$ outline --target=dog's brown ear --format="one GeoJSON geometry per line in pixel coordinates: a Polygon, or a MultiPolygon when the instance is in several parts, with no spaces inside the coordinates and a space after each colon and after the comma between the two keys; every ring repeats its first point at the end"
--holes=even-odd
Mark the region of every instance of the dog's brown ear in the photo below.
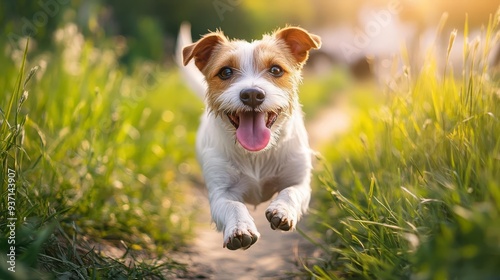
{"type": "Polygon", "coordinates": [[[306,61],[308,57],[309,50],[314,49],[319,49],[321,46],[321,39],[319,36],[312,34],[301,28],[297,27],[287,27],[277,31],[274,35],[276,38],[284,40],[290,49],[292,54],[298,63],[302,63],[306,61]]]}
{"type": "Polygon", "coordinates": [[[190,60],[194,58],[195,64],[200,71],[205,67],[214,49],[217,45],[227,41],[227,38],[226,38],[221,31],[209,33],[196,42],[183,48],[183,64],[186,65],[188,64],[190,60]]]}

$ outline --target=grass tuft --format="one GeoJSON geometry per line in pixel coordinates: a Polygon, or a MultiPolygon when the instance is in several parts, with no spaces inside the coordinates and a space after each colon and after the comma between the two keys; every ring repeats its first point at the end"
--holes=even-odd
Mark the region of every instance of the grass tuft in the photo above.
{"type": "MultiPolygon", "coordinates": [[[[326,279],[493,279],[500,275],[500,245],[500,179],[500,107],[499,84],[494,71],[488,68],[487,60],[494,35],[498,30],[498,15],[491,18],[482,38],[474,40],[464,46],[464,70],[462,80],[446,70],[444,77],[438,70],[435,59],[429,59],[420,73],[411,80],[410,91],[403,87],[387,97],[387,102],[361,110],[348,134],[324,149],[323,170],[318,173],[323,190],[316,194],[317,202],[315,213],[318,221],[316,231],[324,237],[323,244],[317,246],[324,250],[324,256],[306,269],[311,277],[326,279]]],[[[455,30],[450,36],[446,57],[454,46],[455,30]]],[[[465,37],[468,31],[465,25],[465,37]]]]}
{"type": "Polygon", "coordinates": [[[74,26],[70,25],[58,31],[55,54],[28,55],[27,46],[20,61],[11,52],[12,57],[0,56],[0,63],[7,74],[0,77],[3,93],[0,98],[0,173],[1,194],[0,208],[0,278],[36,279],[65,278],[87,279],[164,278],[169,273],[185,267],[168,258],[169,253],[184,246],[192,234],[192,220],[196,207],[186,194],[191,177],[197,174],[193,150],[196,127],[202,104],[183,87],[177,72],[163,70],[154,64],[140,62],[128,72],[119,65],[117,56],[113,51],[84,38],[74,26]],[[5,257],[9,249],[8,239],[10,232],[7,226],[8,169],[15,169],[16,273],[9,272],[5,257]],[[120,247],[128,253],[117,258],[109,251],[120,247]],[[106,252],[94,244],[112,243],[106,252]],[[29,64],[38,65],[26,72],[29,64]],[[19,73],[13,85],[13,73],[19,73]]]}

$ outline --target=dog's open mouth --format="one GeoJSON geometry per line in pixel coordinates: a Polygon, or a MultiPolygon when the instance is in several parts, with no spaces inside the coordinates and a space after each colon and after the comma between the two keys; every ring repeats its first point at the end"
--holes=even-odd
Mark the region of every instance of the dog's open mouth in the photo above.
{"type": "Polygon", "coordinates": [[[236,113],[228,113],[227,115],[231,123],[236,129],[236,137],[239,143],[246,149],[250,151],[259,151],[265,148],[269,142],[271,133],[270,129],[276,121],[281,111],[280,109],[278,112],[264,112],[252,111],[236,113]]]}
{"type": "MultiPolygon", "coordinates": [[[[270,129],[276,121],[280,113],[280,111],[276,112],[269,112],[263,113],[255,111],[251,113],[265,114],[265,126],[270,129]]],[[[227,113],[227,115],[232,125],[237,129],[238,129],[240,122],[240,114],[236,113],[227,113]]]]}

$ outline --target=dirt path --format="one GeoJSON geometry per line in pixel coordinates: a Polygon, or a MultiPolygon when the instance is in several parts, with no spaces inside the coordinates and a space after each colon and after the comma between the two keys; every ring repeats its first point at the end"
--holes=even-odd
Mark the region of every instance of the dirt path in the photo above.
{"type": "MultiPolygon", "coordinates": [[[[179,261],[189,264],[190,271],[183,278],[212,279],[222,280],[229,279],[298,279],[299,277],[289,273],[300,272],[301,262],[308,258],[318,257],[320,252],[297,232],[288,232],[272,231],[264,214],[269,202],[263,203],[254,209],[253,206],[248,206],[249,210],[255,221],[261,236],[257,243],[247,250],[231,251],[222,247],[222,233],[217,233],[210,221],[209,207],[205,192],[199,190],[195,190],[200,196],[201,209],[206,209],[199,218],[199,225],[196,230],[196,238],[189,252],[180,256],[179,261]]],[[[337,106],[327,108],[317,114],[316,118],[307,124],[313,148],[317,147],[335,135],[345,130],[348,126],[348,114],[340,108],[344,106],[337,106]]],[[[304,227],[309,223],[303,220],[298,225],[301,230],[307,232],[304,227]]]]}
{"type": "MultiPolygon", "coordinates": [[[[210,216],[207,211],[201,217],[203,221],[197,229],[197,237],[189,254],[185,255],[186,260],[180,260],[191,265],[188,278],[217,279],[296,279],[288,272],[298,272],[299,258],[310,257],[314,252],[315,248],[300,236],[298,232],[281,232],[272,230],[264,214],[267,204],[263,203],[256,208],[249,207],[250,212],[254,219],[261,235],[260,240],[249,249],[244,251],[240,250],[232,251],[222,247],[222,233],[218,233],[210,224],[210,216]]],[[[209,209],[208,202],[206,202],[202,209],[209,209]]]]}

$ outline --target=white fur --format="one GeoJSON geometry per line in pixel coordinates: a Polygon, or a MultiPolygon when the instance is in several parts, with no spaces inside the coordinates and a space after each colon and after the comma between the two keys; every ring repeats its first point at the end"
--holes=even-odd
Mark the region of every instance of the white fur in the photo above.
{"type": "MultiPolygon", "coordinates": [[[[224,235],[224,247],[228,245],[235,238],[240,238],[244,235],[257,239],[260,235],[245,203],[257,205],[272,198],[273,194],[278,193],[265,212],[273,213],[275,217],[288,221],[290,229],[294,229],[301,216],[307,211],[310,198],[310,178],[312,166],[311,161],[312,154],[308,142],[308,138],[303,119],[303,115],[296,97],[292,99],[294,104],[290,104],[289,94],[296,95],[295,90],[279,88],[268,80],[269,72],[256,73],[252,55],[256,42],[249,43],[241,41],[237,49],[241,67],[239,76],[233,83],[219,98],[221,108],[230,111],[240,110],[244,106],[238,96],[242,89],[250,87],[259,87],[266,92],[266,98],[260,109],[264,111],[280,108],[285,109],[277,122],[273,125],[271,141],[266,149],[258,152],[248,152],[236,142],[235,130],[224,115],[216,115],[207,108],[202,118],[196,144],[197,157],[202,168],[208,191],[212,218],[218,228],[224,235]]],[[[198,70],[194,67],[181,68],[186,74],[196,76],[198,70]]],[[[199,84],[192,88],[200,88],[199,84]]]]}

